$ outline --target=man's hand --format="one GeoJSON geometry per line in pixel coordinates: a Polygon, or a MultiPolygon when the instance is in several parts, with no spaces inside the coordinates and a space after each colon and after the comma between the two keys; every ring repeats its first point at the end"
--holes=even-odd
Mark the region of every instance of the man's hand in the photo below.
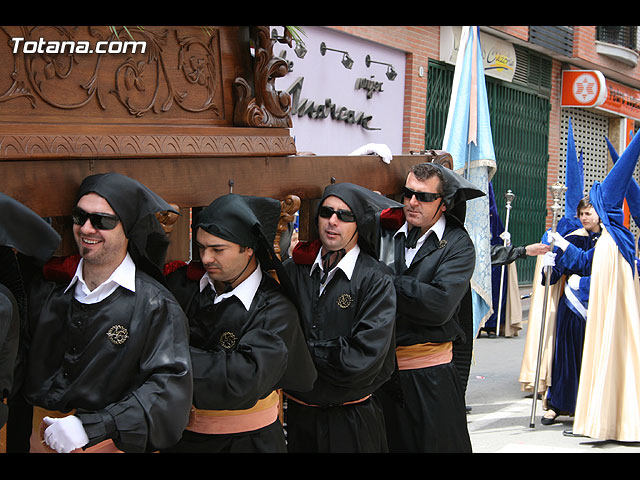
{"type": "Polygon", "coordinates": [[[80,419],[72,415],[61,418],[44,417],[43,421],[48,426],[44,433],[44,440],[47,445],[59,453],[68,453],[87,444],[89,440],[80,419]]]}
{"type": "Polygon", "coordinates": [[[532,256],[542,255],[546,253],[551,251],[551,247],[549,245],[541,243],[531,244],[526,246],[525,248],[527,255],[532,256]]]}

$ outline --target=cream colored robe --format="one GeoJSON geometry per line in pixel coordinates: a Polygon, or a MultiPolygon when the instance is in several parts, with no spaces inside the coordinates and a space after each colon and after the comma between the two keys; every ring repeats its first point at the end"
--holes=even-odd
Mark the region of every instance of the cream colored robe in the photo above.
{"type": "Polygon", "coordinates": [[[601,440],[640,441],[640,289],[636,272],[623,257],[613,239],[605,229],[595,248],[591,272],[591,283],[581,371],[573,429],[574,433],[601,440]]]}
{"type": "MultiPolygon", "coordinates": [[[[543,311],[545,292],[545,287],[541,282],[543,257],[538,255],[534,273],[526,339],[519,379],[522,391],[533,391],[534,387],[543,311]]],[[[557,304],[564,287],[564,279],[550,286],[545,318],[542,355],[540,365],[540,374],[537,393],[544,393],[551,384],[551,377],[555,340],[557,304]]]]}
{"type": "Polygon", "coordinates": [[[506,337],[518,336],[520,330],[522,330],[522,305],[518,283],[518,279],[516,263],[515,261],[506,266],[507,270],[507,283],[505,309],[505,320],[501,325],[501,330],[506,337]]]}

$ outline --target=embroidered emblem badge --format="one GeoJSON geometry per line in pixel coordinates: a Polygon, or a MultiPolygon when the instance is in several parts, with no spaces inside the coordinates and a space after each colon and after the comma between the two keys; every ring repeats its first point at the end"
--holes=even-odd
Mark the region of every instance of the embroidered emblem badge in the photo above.
{"type": "Polygon", "coordinates": [[[233,332],[224,332],[220,337],[219,342],[221,346],[225,349],[229,349],[233,348],[236,344],[237,338],[233,332]]]}
{"type": "Polygon", "coordinates": [[[113,325],[108,331],[106,335],[112,343],[117,345],[121,345],[129,338],[127,329],[121,325],[113,325]]]}
{"type": "Polygon", "coordinates": [[[444,239],[439,242],[438,247],[439,249],[444,248],[447,244],[448,243],[447,240],[444,239]]]}
{"type": "Polygon", "coordinates": [[[337,300],[337,304],[340,308],[344,309],[349,307],[352,303],[352,297],[348,294],[344,294],[340,295],[337,300]]]}

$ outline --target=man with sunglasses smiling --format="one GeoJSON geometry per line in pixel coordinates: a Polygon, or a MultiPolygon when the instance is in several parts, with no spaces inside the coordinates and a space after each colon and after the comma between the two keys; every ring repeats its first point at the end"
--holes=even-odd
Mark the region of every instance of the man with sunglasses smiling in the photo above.
{"type": "Polygon", "coordinates": [[[380,211],[400,204],[360,186],[349,183],[329,185],[324,191],[316,215],[319,239],[297,243],[290,259],[284,263],[299,298],[303,326],[318,375],[312,390],[307,392],[284,390],[288,400],[287,419],[289,452],[379,453],[388,451],[382,410],[375,391],[390,378],[395,366],[394,347],[395,294],[389,269],[376,259],[375,249],[378,229],[377,219],[380,211]]]}
{"type": "Polygon", "coordinates": [[[30,317],[25,341],[27,366],[23,389],[24,399],[34,407],[31,452],[139,452],[152,451],[176,444],[188,421],[193,387],[186,316],[165,285],[162,271],[168,240],[155,214],[164,211],[175,211],[168,203],[136,180],[114,173],[91,175],[81,183],[77,203],[72,212],[73,232],[80,256],[65,257],[59,264],[52,262],[45,266],[43,278],[36,277],[30,286],[30,317]]]}
{"type": "Polygon", "coordinates": [[[485,195],[459,175],[438,163],[424,163],[413,166],[408,173],[403,190],[403,209],[387,210],[381,216],[383,231],[380,246],[380,259],[394,269],[397,299],[396,335],[398,370],[395,380],[384,385],[380,392],[387,428],[390,452],[471,452],[471,444],[466,423],[463,380],[468,373],[472,340],[470,325],[470,282],[475,265],[474,245],[464,227],[466,200],[485,195]]]}

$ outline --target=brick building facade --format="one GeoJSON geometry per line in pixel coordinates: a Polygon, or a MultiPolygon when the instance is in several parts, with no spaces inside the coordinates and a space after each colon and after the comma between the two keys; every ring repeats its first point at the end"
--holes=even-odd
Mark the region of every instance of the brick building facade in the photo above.
{"type": "MultiPolygon", "coordinates": [[[[548,100],[548,114],[545,119],[546,150],[544,158],[546,175],[545,187],[558,181],[563,182],[566,159],[566,140],[568,119],[572,121],[578,150],[584,152],[586,194],[593,181],[602,179],[611,165],[603,137],[607,136],[621,152],[640,122],[640,92],[640,67],[638,61],[637,27],[583,26],[564,27],[544,26],[480,26],[481,36],[491,37],[515,46],[519,63],[521,52],[538,56],[549,65],[549,85],[544,95],[548,100]],[[567,106],[563,97],[563,72],[568,70],[583,70],[599,72],[605,80],[609,98],[604,106],[567,106]],[[612,91],[618,88],[624,92],[624,99],[612,99],[612,91]],[[612,110],[611,103],[617,103],[612,110]]],[[[430,72],[434,64],[443,60],[441,43],[447,27],[439,26],[329,26],[331,30],[343,33],[348,37],[367,40],[405,53],[404,113],[402,133],[402,151],[406,153],[440,146],[424,144],[429,142],[429,123],[436,119],[428,113],[430,78],[430,72]]],[[[551,225],[551,195],[546,191],[546,210],[542,221],[547,228],[551,225]]],[[[529,232],[514,240],[521,243],[535,241],[537,233],[529,232]]],[[[513,180],[502,177],[495,180],[505,189],[513,180]]],[[[631,220],[630,227],[637,234],[638,228],[631,220]]],[[[536,210],[545,210],[541,205],[536,210]]],[[[538,189],[538,196],[544,196],[538,189]]]]}

